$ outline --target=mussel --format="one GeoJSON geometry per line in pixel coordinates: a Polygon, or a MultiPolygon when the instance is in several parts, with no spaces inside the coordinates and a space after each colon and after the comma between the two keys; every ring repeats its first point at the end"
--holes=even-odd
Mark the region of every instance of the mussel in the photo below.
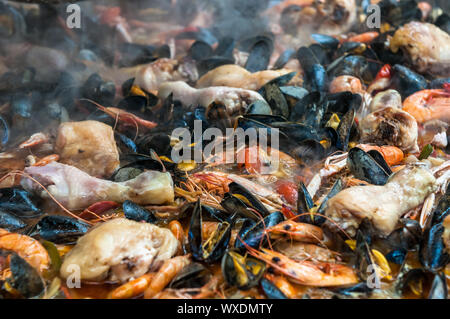
{"type": "Polygon", "coordinates": [[[76,243],[77,239],[82,236],[90,229],[90,225],[84,222],[79,220],[72,217],[56,215],[51,215],[49,216],[44,216],[36,225],[35,230],[31,233],[34,235],[38,235],[42,238],[57,244],[72,244],[76,243]]]}
{"type": "Polygon", "coordinates": [[[141,206],[129,200],[127,200],[122,204],[124,214],[126,218],[136,221],[141,222],[139,221],[144,221],[150,223],[155,223],[157,220],[155,216],[149,211],[141,206]]]}
{"type": "Polygon", "coordinates": [[[202,233],[202,217],[204,209],[199,200],[198,200],[193,208],[188,235],[190,249],[195,260],[207,262],[213,262],[219,260],[224,254],[230,240],[234,216],[232,216],[226,221],[219,222],[217,229],[212,233],[210,237],[204,240],[202,233]]]}
{"type": "Polygon", "coordinates": [[[247,290],[258,285],[259,282],[263,275],[266,268],[265,263],[257,259],[250,256],[244,256],[235,251],[230,250],[225,253],[222,259],[221,266],[224,278],[228,285],[236,287],[241,290],[247,290]]]}
{"type": "Polygon", "coordinates": [[[374,159],[360,148],[355,147],[350,149],[348,153],[347,164],[349,169],[356,178],[363,180],[375,185],[384,185],[388,181],[389,175],[374,159]]]}

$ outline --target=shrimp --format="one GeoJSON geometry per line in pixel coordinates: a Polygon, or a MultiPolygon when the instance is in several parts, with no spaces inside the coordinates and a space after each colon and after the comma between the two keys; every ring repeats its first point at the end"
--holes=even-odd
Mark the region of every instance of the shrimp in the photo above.
{"type": "Polygon", "coordinates": [[[58,161],[60,157],[59,156],[58,154],[53,154],[46,156],[42,158],[32,165],[33,166],[44,166],[52,162],[54,162],[58,161]]]}
{"type": "Polygon", "coordinates": [[[287,257],[280,253],[263,248],[259,251],[250,247],[247,247],[249,254],[259,259],[264,261],[269,265],[277,272],[286,276],[292,282],[308,286],[323,287],[340,286],[354,284],[358,282],[358,279],[353,269],[344,265],[333,263],[316,262],[306,261],[296,261],[287,257]]]}
{"type": "Polygon", "coordinates": [[[46,134],[39,132],[40,133],[36,133],[30,136],[29,139],[22,143],[18,146],[19,149],[30,148],[35,146],[40,145],[49,141],[49,137],[46,134]]]}
{"type": "Polygon", "coordinates": [[[141,294],[147,289],[155,275],[155,273],[150,273],[142,276],[124,284],[118,287],[111,292],[109,298],[112,299],[127,299],[135,297],[141,294]]]}
{"type": "Polygon", "coordinates": [[[291,220],[287,220],[267,229],[266,232],[270,233],[271,237],[276,238],[283,237],[287,237],[297,241],[305,242],[310,243],[319,243],[324,238],[322,229],[316,226],[309,224],[296,222],[291,220]]]}
{"type": "Polygon", "coordinates": [[[366,152],[370,151],[371,150],[375,150],[381,153],[387,164],[391,166],[399,164],[403,159],[404,155],[403,151],[399,148],[395,146],[386,145],[382,146],[379,146],[367,144],[358,144],[356,147],[360,148],[366,152]]]}
{"type": "Polygon", "coordinates": [[[168,227],[171,231],[172,233],[177,239],[180,243],[181,244],[183,243],[185,236],[183,228],[180,222],[176,220],[174,220],[169,223],[168,227]]]}
{"type": "Polygon", "coordinates": [[[147,299],[153,298],[156,294],[162,291],[165,287],[177,274],[180,271],[185,267],[191,263],[190,255],[186,255],[182,256],[173,257],[172,259],[166,260],[159,270],[154,276],[149,286],[144,293],[144,298],[147,299]]]}
{"type": "Polygon", "coordinates": [[[341,75],[343,76],[339,76],[332,80],[330,84],[329,89],[330,93],[337,93],[342,92],[349,91],[355,94],[357,93],[361,93],[364,91],[363,88],[361,81],[357,78],[353,76],[347,75],[341,75]]]}
{"type": "Polygon", "coordinates": [[[50,265],[50,259],[46,249],[36,240],[28,236],[15,233],[8,232],[7,230],[0,228],[0,249],[10,250],[15,252],[24,259],[34,268],[41,274],[48,270],[50,265]]]}
{"type": "Polygon", "coordinates": [[[348,38],[348,39],[345,40],[345,42],[352,42],[369,43],[379,36],[379,33],[374,31],[370,31],[368,32],[362,33],[348,38]]]}
{"type": "Polygon", "coordinates": [[[296,298],[298,295],[298,289],[297,289],[283,276],[266,273],[265,278],[273,283],[284,295],[290,299],[296,298]]]}
{"type": "Polygon", "coordinates": [[[450,121],[450,84],[444,89],[432,89],[422,90],[415,93],[406,98],[403,103],[403,110],[409,113],[416,119],[418,123],[423,123],[428,121],[437,119],[446,121],[450,121]]]}

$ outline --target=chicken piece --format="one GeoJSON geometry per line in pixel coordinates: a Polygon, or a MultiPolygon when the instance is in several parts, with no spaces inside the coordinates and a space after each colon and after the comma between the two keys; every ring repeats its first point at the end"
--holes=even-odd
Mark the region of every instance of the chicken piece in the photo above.
{"type": "Polygon", "coordinates": [[[198,89],[193,88],[184,82],[180,81],[175,82],[167,82],[161,85],[159,89],[158,96],[161,99],[166,99],[172,92],[173,96],[173,99],[181,101],[184,105],[194,107],[200,105],[208,107],[214,102],[224,104],[227,109],[227,113],[230,115],[244,111],[249,105],[256,101],[265,101],[263,97],[258,93],[250,90],[220,86],[198,89]]]}
{"type": "Polygon", "coordinates": [[[125,282],[132,278],[136,278],[143,275],[149,271],[157,269],[166,260],[170,259],[176,252],[178,248],[178,241],[169,229],[159,227],[153,224],[137,222],[123,218],[116,218],[100,224],[78,239],[76,246],[65,256],[60,272],[62,278],[67,278],[74,273],[73,265],[77,265],[80,270],[80,280],[98,281],[107,280],[125,282]]]}
{"type": "Polygon", "coordinates": [[[295,35],[294,39],[301,39],[304,45],[310,42],[310,37],[311,33],[316,33],[334,36],[338,36],[347,32],[357,21],[357,9],[355,0],[319,0],[317,1],[306,1],[300,5],[295,5],[284,8],[280,18],[280,24],[284,31],[292,35],[295,35]]]}
{"type": "Polygon", "coordinates": [[[370,112],[374,112],[382,109],[388,107],[390,107],[394,109],[402,109],[402,102],[400,93],[395,90],[389,89],[391,90],[388,90],[377,93],[370,103],[369,110],[370,112]]]}
{"type": "Polygon", "coordinates": [[[447,251],[450,255],[450,215],[449,215],[444,219],[443,224],[444,228],[445,228],[443,236],[445,247],[446,245],[447,251]]]}
{"type": "MultiPolygon", "coordinates": [[[[94,203],[101,201],[113,201],[121,203],[128,199],[140,205],[153,204],[173,203],[174,197],[173,181],[169,172],[164,173],[156,171],[146,171],[142,173],[135,178],[124,182],[114,182],[93,177],[75,167],[55,162],[42,166],[37,166],[27,167],[24,171],[40,183],[47,188],[48,192],[65,207],[72,210],[84,209],[94,203]]],[[[48,193],[32,180],[27,178],[23,178],[20,183],[26,190],[35,192],[44,198],[49,198],[48,193]]]]}
{"type": "Polygon", "coordinates": [[[399,28],[395,33],[393,37],[390,41],[390,49],[395,53],[400,49],[406,54],[417,71],[423,73],[428,73],[436,75],[448,76],[450,69],[450,35],[433,24],[414,21],[399,28]]]}
{"type": "Polygon", "coordinates": [[[60,155],[60,162],[77,167],[90,175],[97,177],[110,177],[120,164],[118,151],[114,137],[114,133],[111,127],[103,123],[96,121],[84,121],[80,122],[68,122],[60,124],[54,150],[60,155]]]}
{"type": "Polygon", "coordinates": [[[380,145],[392,145],[398,147],[404,151],[414,153],[420,151],[417,144],[418,132],[418,128],[417,123],[413,116],[402,110],[391,107],[385,107],[385,108],[371,113],[360,121],[359,126],[361,133],[361,143],[376,143],[380,145]]]}
{"type": "MultiPolygon", "coordinates": [[[[355,186],[343,190],[333,197],[327,203],[325,214],[345,230],[350,236],[354,236],[360,223],[364,218],[368,218],[381,233],[383,235],[389,235],[394,229],[398,221],[401,216],[422,203],[428,195],[437,190],[436,178],[425,168],[413,166],[408,166],[393,175],[384,186],[371,185],[367,186],[355,186]]],[[[326,222],[331,228],[336,227],[330,220],[326,222]]]]}
{"type": "MultiPolygon", "coordinates": [[[[251,73],[244,68],[234,64],[232,65],[224,65],[216,68],[203,75],[198,81],[196,87],[199,88],[205,88],[213,86],[221,86],[232,87],[256,91],[268,82],[278,77],[293,72],[290,70],[285,69],[275,70],[267,70],[251,73]]],[[[291,85],[297,85],[301,83],[301,79],[296,76],[290,82],[291,85]]]]}
{"type": "Polygon", "coordinates": [[[175,59],[162,58],[139,68],[135,76],[136,76],[135,84],[148,92],[156,93],[162,83],[169,81],[194,81],[198,79],[198,73],[196,68],[189,63],[181,63],[175,59]]]}

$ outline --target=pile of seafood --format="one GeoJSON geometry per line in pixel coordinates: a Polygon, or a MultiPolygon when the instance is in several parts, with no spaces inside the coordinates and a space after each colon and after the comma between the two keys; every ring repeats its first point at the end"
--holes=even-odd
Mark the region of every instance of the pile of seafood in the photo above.
{"type": "Polygon", "coordinates": [[[65,4],[27,3],[0,0],[0,298],[70,299],[75,298],[184,298],[261,298],[282,299],[313,298],[420,298],[447,299],[450,280],[450,15],[448,4],[405,0],[359,1],[355,0],[217,1],[187,0],[165,1],[81,1],[80,29],[68,27],[65,4]],[[201,122],[201,133],[213,127],[224,135],[214,143],[229,146],[232,137],[225,132],[251,129],[277,132],[277,141],[269,139],[269,147],[244,142],[213,152],[213,156],[195,156],[207,146],[195,139],[194,128],[201,122]],[[171,155],[182,139],[173,132],[181,128],[193,133],[184,143],[193,159],[176,161],[171,155]],[[368,24],[374,3],[381,12],[378,26],[368,24]]]}

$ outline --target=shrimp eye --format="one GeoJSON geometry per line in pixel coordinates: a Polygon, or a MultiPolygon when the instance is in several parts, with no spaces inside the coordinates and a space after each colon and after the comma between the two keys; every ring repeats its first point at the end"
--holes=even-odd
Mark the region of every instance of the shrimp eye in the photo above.
{"type": "Polygon", "coordinates": [[[291,225],[287,224],[285,225],[284,226],[284,230],[289,230],[291,227],[291,225]]]}
{"type": "Polygon", "coordinates": [[[272,261],[276,263],[280,262],[281,259],[278,257],[274,257],[273,256],[272,261]]]}

